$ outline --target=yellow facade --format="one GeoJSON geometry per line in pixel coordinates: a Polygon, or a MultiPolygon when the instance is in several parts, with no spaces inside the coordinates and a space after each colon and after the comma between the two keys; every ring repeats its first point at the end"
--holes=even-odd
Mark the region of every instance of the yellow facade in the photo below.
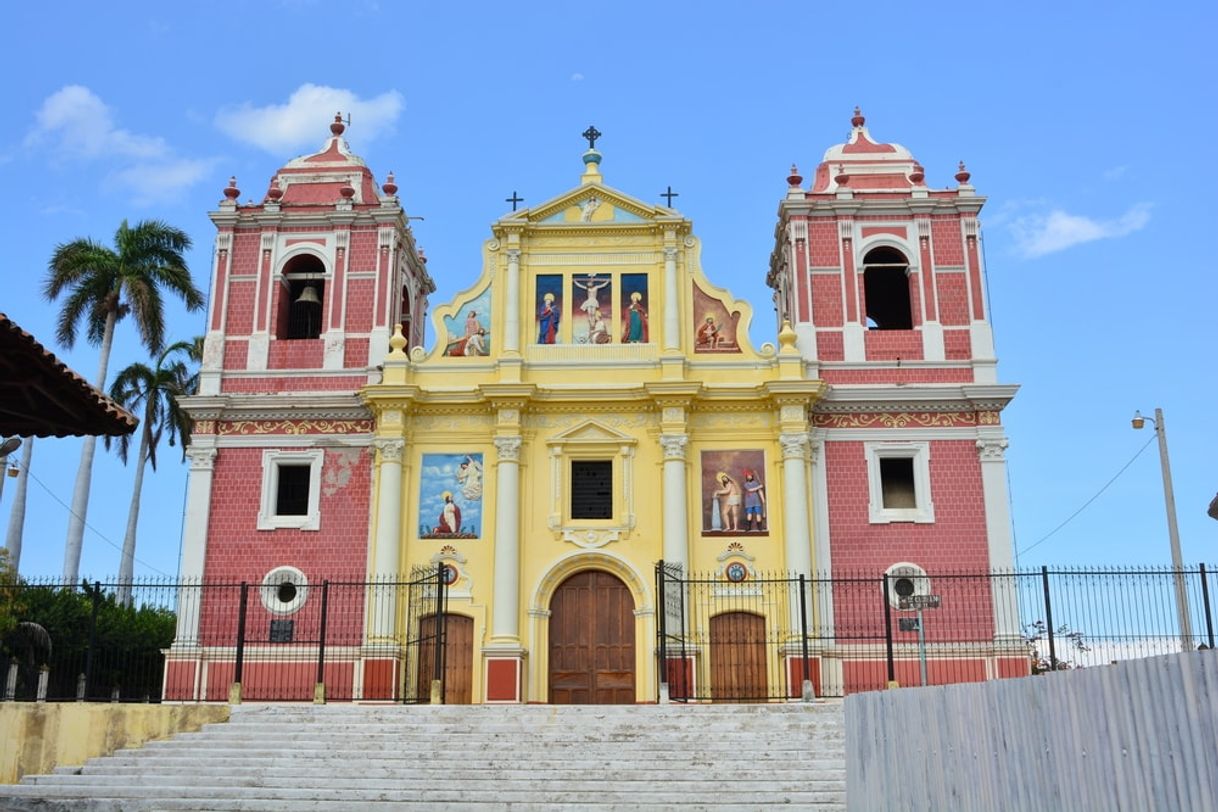
{"type": "Polygon", "coordinates": [[[754,572],[815,568],[807,437],[809,405],[822,393],[822,382],[806,379],[793,332],[785,324],[777,346],[752,347],[748,337],[751,308],[704,276],[692,223],[674,210],[641,202],[603,184],[599,154],[589,149],[580,185],[548,202],[497,220],[482,250],[482,275],[434,315],[436,347],[407,349],[399,330],[384,361],[383,380],[361,394],[375,416],[378,459],[368,571],[380,575],[389,561],[399,572],[450,561],[459,574],[451,586],[449,611],[473,619],[472,701],[549,701],[549,611],[555,591],[569,575],[592,569],[610,573],[627,585],[634,603],[635,701],[655,700],[655,562],[675,559],[690,572],[723,573],[732,561],[754,572]],[[481,455],[480,530],[475,538],[426,538],[437,518],[420,497],[432,474],[423,464],[426,455],[481,455]],[[573,502],[574,461],[612,467],[610,517],[581,519],[573,502]],[[720,473],[740,487],[745,470],[708,470],[723,460],[749,463],[765,497],[764,517],[750,524],[720,473]],[[488,689],[487,661],[498,658],[517,663],[520,685],[512,698],[488,689]],[[543,343],[547,303],[561,307],[554,343],[543,343]]]}

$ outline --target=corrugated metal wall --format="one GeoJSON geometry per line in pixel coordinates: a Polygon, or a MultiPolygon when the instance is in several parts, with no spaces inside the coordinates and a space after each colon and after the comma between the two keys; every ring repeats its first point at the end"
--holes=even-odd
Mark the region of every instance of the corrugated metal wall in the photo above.
{"type": "Polygon", "coordinates": [[[848,809],[863,812],[894,810],[967,810],[971,812],[1043,812],[1047,810],[1169,810],[1173,812],[1218,812],[1218,650],[1149,658],[1019,679],[855,694],[846,698],[848,809]]]}

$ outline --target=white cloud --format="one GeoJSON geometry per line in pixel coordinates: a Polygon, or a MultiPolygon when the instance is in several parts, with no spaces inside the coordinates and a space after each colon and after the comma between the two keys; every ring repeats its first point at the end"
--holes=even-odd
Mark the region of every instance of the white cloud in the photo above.
{"type": "Polygon", "coordinates": [[[570,80],[574,82],[581,81],[585,78],[582,73],[576,72],[571,75],[570,80]]]}
{"type": "Polygon", "coordinates": [[[1084,216],[1071,214],[1060,209],[1054,209],[1046,213],[1028,214],[1012,219],[1008,226],[1021,253],[1026,257],[1033,258],[1056,252],[1083,243],[1097,240],[1124,237],[1143,228],[1150,220],[1150,204],[1141,203],[1132,207],[1117,219],[1099,220],[1084,216]]]}
{"type": "Polygon", "coordinates": [[[79,85],[68,85],[45,99],[36,116],[36,126],[26,135],[25,144],[31,147],[47,146],[58,158],[91,159],[120,157],[127,158],[155,158],[165,156],[169,150],[163,139],[135,134],[115,126],[111,110],[99,97],[86,87],[79,85]]]}
{"type": "Polygon", "coordinates": [[[351,116],[353,131],[357,133],[361,142],[371,141],[380,135],[391,132],[404,106],[403,95],[394,89],[370,99],[361,99],[349,90],[305,83],[293,92],[286,103],[255,107],[248,103],[235,108],[222,109],[215,117],[216,126],[232,138],[251,144],[281,156],[286,152],[319,143],[328,134],[328,126],[335,111],[351,116]]]}
{"type": "Polygon", "coordinates": [[[139,163],[111,173],[110,180],[118,185],[131,191],[137,204],[144,204],[174,199],[182,189],[190,187],[211,174],[216,163],[215,159],[184,159],[139,163]]]}

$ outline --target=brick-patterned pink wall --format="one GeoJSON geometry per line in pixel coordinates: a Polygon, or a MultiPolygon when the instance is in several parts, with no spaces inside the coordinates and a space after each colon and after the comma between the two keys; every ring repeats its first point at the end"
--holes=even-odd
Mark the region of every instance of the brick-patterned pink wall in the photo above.
{"type": "Polygon", "coordinates": [[[291,340],[275,339],[270,342],[268,354],[268,369],[319,369],[323,366],[324,339],[316,339],[297,339],[291,340]]]}
{"type": "Polygon", "coordinates": [[[348,337],[344,349],[344,367],[350,369],[366,368],[368,364],[369,347],[367,338],[352,338],[348,337]]]}
{"type": "MultiPolygon", "coordinates": [[[[845,385],[887,383],[963,383],[972,382],[974,377],[972,368],[937,368],[885,367],[872,369],[828,369],[822,368],[820,378],[828,383],[845,385]]],[[[818,335],[818,347],[821,340],[818,335]]]]}
{"type": "Polygon", "coordinates": [[[932,218],[931,226],[934,260],[936,265],[947,265],[960,266],[964,264],[964,250],[959,221],[954,215],[945,218],[941,217],[932,218]]]}
{"type": "Polygon", "coordinates": [[[866,360],[893,360],[899,358],[903,360],[922,360],[924,352],[921,332],[916,330],[868,330],[865,335],[866,360]]]}
{"type": "Polygon", "coordinates": [[[841,275],[832,275],[820,273],[811,275],[814,323],[819,327],[839,326],[843,324],[842,279],[841,275]]]}
{"type": "Polygon", "coordinates": [[[944,341],[947,360],[967,360],[971,358],[971,338],[968,330],[945,330],[944,335],[944,341]]]}
{"type": "MultiPolygon", "coordinates": [[[[261,496],[262,448],[222,448],[216,457],[204,573],[206,583],[258,583],[271,569],[285,564],[302,570],[310,584],[320,585],[323,580],[361,582],[366,578],[372,456],[371,449],[328,450],[322,466],[319,531],[284,529],[261,531],[256,528],[261,496]]],[[[204,634],[221,635],[233,619],[236,596],[216,597],[204,614],[204,634]]],[[[251,592],[251,619],[263,624],[265,611],[251,592]]],[[[342,627],[333,627],[337,635],[342,627]]]]}
{"type": "Polygon", "coordinates": [[[233,278],[229,284],[227,322],[225,328],[226,335],[233,336],[249,336],[252,332],[254,301],[256,284],[252,277],[243,278],[233,278]]]}
{"type": "Polygon", "coordinates": [[[939,300],[939,312],[941,323],[945,325],[968,325],[970,321],[969,312],[967,284],[965,274],[961,273],[943,273],[936,276],[939,300]]]}
{"type": "Polygon", "coordinates": [[[366,333],[370,331],[373,326],[375,279],[348,279],[346,299],[346,332],[366,333]]]}
{"type": "Polygon", "coordinates": [[[239,369],[243,369],[247,366],[248,348],[248,343],[245,341],[225,341],[223,366],[225,370],[239,369]]]}
{"type": "Polygon", "coordinates": [[[843,337],[841,331],[817,331],[817,355],[819,360],[826,361],[842,361],[844,357],[843,337]]]}
{"type": "Polygon", "coordinates": [[[310,376],[294,376],[289,377],[223,378],[221,388],[224,393],[264,393],[293,391],[302,392],[312,391],[317,392],[355,392],[366,384],[366,378],[361,375],[347,375],[332,377],[310,376]]]}
{"type": "Polygon", "coordinates": [[[809,239],[809,250],[813,266],[824,267],[834,266],[840,264],[840,257],[838,235],[838,227],[835,221],[826,222],[811,222],[808,229],[809,239]]]}

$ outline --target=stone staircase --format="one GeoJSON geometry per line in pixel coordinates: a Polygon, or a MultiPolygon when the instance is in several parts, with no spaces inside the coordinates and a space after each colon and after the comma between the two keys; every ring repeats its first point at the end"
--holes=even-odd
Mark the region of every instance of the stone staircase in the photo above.
{"type": "Polygon", "coordinates": [[[845,809],[844,723],[841,703],[810,704],[599,706],[461,706],[243,705],[235,707],[230,721],[40,776],[26,776],[19,785],[0,786],[0,810],[346,810],[538,810],[587,809],[603,812],[679,809],[724,811],[788,808],[845,809]]]}

